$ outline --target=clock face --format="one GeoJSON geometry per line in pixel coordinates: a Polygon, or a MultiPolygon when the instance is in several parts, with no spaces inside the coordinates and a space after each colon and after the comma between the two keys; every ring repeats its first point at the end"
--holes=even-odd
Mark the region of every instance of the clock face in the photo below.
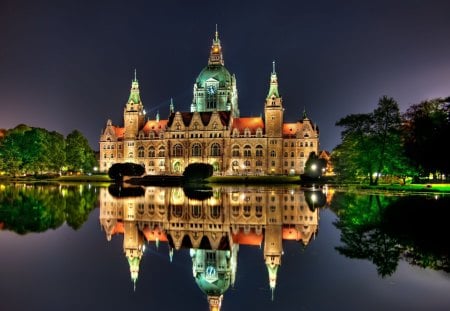
{"type": "Polygon", "coordinates": [[[215,94],[215,87],[211,85],[207,87],[207,92],[210,96],[211,95],[215,94]]]}

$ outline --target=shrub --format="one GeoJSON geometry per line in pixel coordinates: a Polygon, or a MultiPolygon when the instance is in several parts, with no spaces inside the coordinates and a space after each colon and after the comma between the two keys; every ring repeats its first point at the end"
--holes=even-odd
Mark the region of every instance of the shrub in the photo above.
{"type": "Polygon", "coordinates": [[[212,176],[213,172],[213,166],[209,164],[203,163],[193,163],[188,165],[183,173],[183,175],[186,179],[191,180],[202,180],[212,176]]]}
{"type": "Polygon", "coordinates": [[[109,177],[117,182],[118,181],[122,181],[124,176],[140,176],[144,174],[145,173],[145,169],[143,165],[132,163],[127,163],[129,162],[125,163],[116,163],[112,165],[108,171],[108,173],[109,177]]]}

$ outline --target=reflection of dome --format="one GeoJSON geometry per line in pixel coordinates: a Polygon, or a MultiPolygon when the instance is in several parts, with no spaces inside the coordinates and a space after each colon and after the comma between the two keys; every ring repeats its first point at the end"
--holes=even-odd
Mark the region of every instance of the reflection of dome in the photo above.
{"type": "Polygon", "coordinates": [[[211,296],[219,296],[223,294],[229,287],[231,282],[230,273],[218,273],[216,269],[212,266],[208,266],[204,272],[198,273],[195,279],[196,282],[199,287],[206,295],[211,296]]]}
{"type": "Polygon", "coordinates": [[[231,75],[227,69],[224,66],[220,65],[209,65],[203,69],[198,76],[196,80],[196,83],[197,87],[204,88],[205,86],[205,82],[211,78],[219,82],[219,87],[224,87],[231,86],[231,84],[232,80],[231,75]]]}

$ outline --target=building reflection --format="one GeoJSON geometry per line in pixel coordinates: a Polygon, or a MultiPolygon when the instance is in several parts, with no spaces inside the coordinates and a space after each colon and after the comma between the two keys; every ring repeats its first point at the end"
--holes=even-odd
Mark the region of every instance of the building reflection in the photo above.
{"type": "Polygon", "coordinates": [[[206,294],[210,310],[219,310],[225,292],[234,282],[237,269],[237,258],[240,245],[256,245],[263,248],[263,259],[267,267],[268,275],[268,284],[272,292],[272,298],[276,287],[278,270],[282,263],[283,247],[283,240],[294,240],[307,246],[318,232],[319,209],[325,205],[330,197],[321,188],[306,192],[299,187],[285,188],[249,187],[217,187],[196,191],[188,191],[182,188],[146,187],[142,196],[134,197],[117,197],[117,192],[102,188],[100,195],[100,222],[108,241],[116,234],[123,235],[123,248],[130,267],[131,279],[135,287],[139,274],[140,262],[145,250],[145,243],[167,243],[170,261],[174,252],[182,248],[189,248],[192,261],[193,275],[198,286],[206,294]]]}

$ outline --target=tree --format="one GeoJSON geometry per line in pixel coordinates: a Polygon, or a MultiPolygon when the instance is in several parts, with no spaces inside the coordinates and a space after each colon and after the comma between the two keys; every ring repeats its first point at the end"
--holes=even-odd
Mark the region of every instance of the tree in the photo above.
{"type": "Polygon", "coordinates": [[[371,185],[377,185],[381,175],[403,175],[410,170],[407,159],[404,155],[402,138],[401,133],[401,121],[400,114],[397,102],[392,98],[384,96],[379,99],[377,108],[371,113],[363,114],[355,114],[349,115],[339,120],[335,125],[345,127],[341,134],[342,138],[342,143],[335,148],[332,153],[332,160],[335,171],[339,177],[352,178],[368,178],[371,185]]]}
{"type": "Polygon", "coordinates": [[[325,159],[321,158],[318,157],[315,152],[311,152],[305,164],[305,170],[304,177],[316,179],[321,177],[324,170],[326,168],[327,162],[325,159]]]}
{"type": "Polygon", "coordinates": [[[404,122],[404,130],[405,150],[406,154],[416,166],[420,167],[423,175],[427,176],[431,173],[436,174],[442,173],[446,175],[450,174],[450,163],[446,152],[437,152],[435,147],[441,146],[443,142],[447,141],[450,134],[450,97],[445,99],[438,98],[422,102],[407,109],[403,116],[404,122]]]}
{"type": "Polygon", "coordinates": [[[92,171],[97,162],[95,158],[94,151],[91,149],[87,140],[78,130],[75,130],[66,136],[66,162],[67,166],[70,171],[81,172],[87,172],[92,171]]]}

